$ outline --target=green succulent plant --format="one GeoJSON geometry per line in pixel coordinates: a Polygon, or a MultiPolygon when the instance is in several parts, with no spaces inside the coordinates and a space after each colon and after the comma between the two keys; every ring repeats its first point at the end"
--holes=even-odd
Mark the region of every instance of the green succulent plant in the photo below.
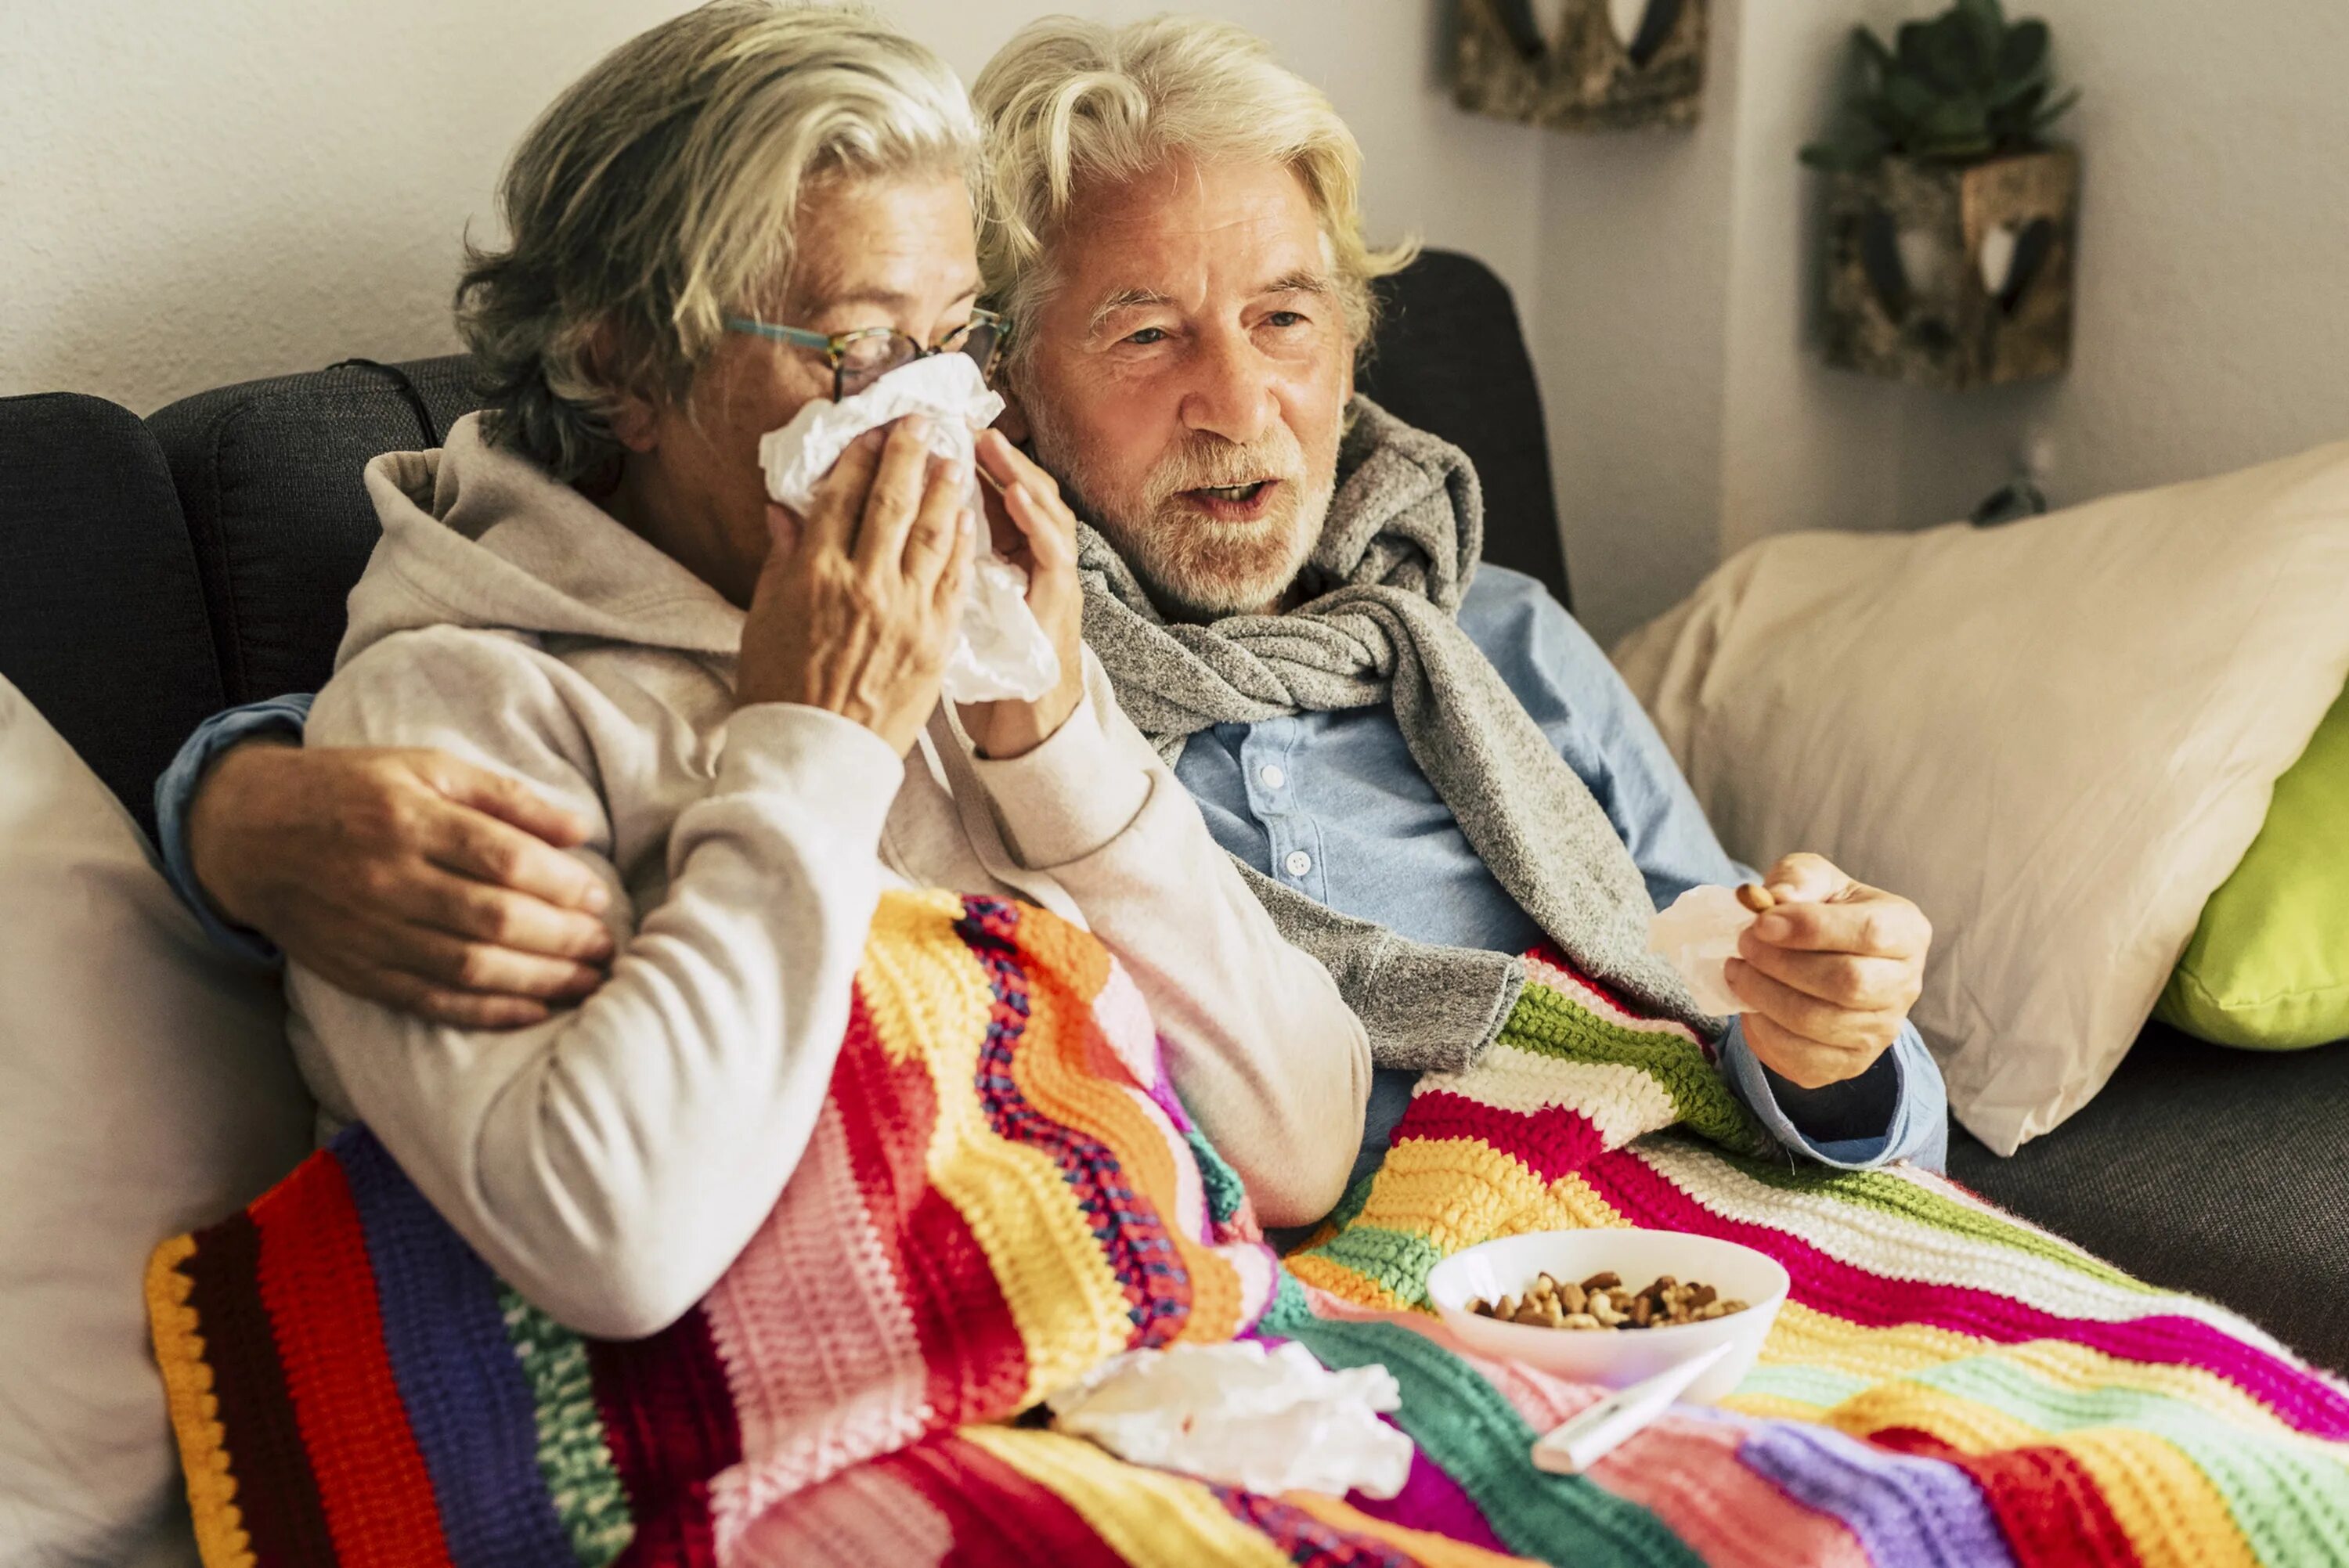
{"type": "Polygon", "coordinates": [[[2008,23],[2000,0],[1960,0],[1938,17],[1903,24],[1890,47],[1864,26],[1853,30],[1853,85],[1826,138],[1802,150],[1803,161],[1821,170],[1861,170],[1894,156],[1961,163],[2044,148],[2047,129],[2077,100],[2077,91],[2054,96],[2050,28],[2037,18],[2008,23]]]}

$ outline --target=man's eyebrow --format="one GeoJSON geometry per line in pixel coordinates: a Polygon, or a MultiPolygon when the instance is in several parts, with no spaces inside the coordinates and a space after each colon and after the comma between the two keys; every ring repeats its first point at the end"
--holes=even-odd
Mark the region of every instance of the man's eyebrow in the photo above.
{"type": "Polygon", "coordinates": [[[1099,302],[1091,314],[1087,328],[1088,335],[1097,333],[1111,316],[1121,311],[1169,304],[1171,297],[1159,291],[1144,288],[1126,288],[1112,292],[1099,302]]]}
{"type": "Polygon", "coordinates": [[[1327,295],[1336,293],[1335,282],[1328,273],[1316,269],[1301,269],[1282,275],[1259,291],[1259,294],[1304,294],[1327,295]]]}

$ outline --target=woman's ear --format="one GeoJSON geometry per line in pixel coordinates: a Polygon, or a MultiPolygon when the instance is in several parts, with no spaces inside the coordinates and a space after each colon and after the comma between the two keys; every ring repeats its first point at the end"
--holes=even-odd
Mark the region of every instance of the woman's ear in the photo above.
{"type": "Polygon", "coordinates": [[[999,431],[1016,446],[1026,446],[1030,439],[1031,429],[1021,401],[1016,391],[1006,384],[996,388],[1005,400],[1005,409],[996,419],[992,428],[999,431]]]}
{"type": "Polygon", "coordinates": [[[615,440],[631,453],[643,454],[651,451],[657,443],[658,411],[654,403],[633,387],[619,368],[623,362],[616,328],[607,320],[594,330],[588,341],[585,367],[590,378],[608,390],[609,400],[607,425],[615,440]]]}

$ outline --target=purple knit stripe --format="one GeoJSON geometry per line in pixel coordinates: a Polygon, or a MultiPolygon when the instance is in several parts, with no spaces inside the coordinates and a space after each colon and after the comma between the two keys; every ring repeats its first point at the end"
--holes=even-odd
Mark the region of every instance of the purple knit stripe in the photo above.
{"type": "Polygon", "coordinates": [[[1363,1514],[1397,1526],[1442,1535],[1505,1556],[1514,1555],[1491,1530],[1483,1514],[1457,1482],[1414,1446],[1411,1467],[1402,1491],[1392,1499],[1371,1499],[1356,1491],[1346,1500],[1363,1514]]]}
{"type": "Polygon", "coordinates": [[[450,1557],[457,1568],[574,1568],[576,1558],[538,1469],[534,1398],[504,1327],[494,1276],[420,1193],[371,1133],[354,1126],[336,1138],[330,1150],[343,1168],[368,1250],[386,1348],[402,1405],[435,1492],[450,1557]]]}
{"type": "Polygon", "coordinates": [[[1978,1484],[1961,1470],[1942,1460],[1888,1453],[1829,1428],[1774,1420],[1757,1425],[1739,1449],[1739,1460],[1805,1505],[1838,1519],[1852,1530],[1875,1568],[2015,1568],[2015,1560],[1978,1484]]]}
{"type": "Polygon", "coordinates": [[[1030,1005],[1025,961],[1015,944],[1018,910],[999,901],[966,897],[966,913],[955,928],[986,974],[995,998],[978,1068],[976,1087],[991,1129],[1005,1140],[1038,1149],[1051,1157],[1085,1216],[1104,1258],[1124,1288],[1134,1329],[1131,1347],[1157,1347],[1174,1340],[1186,1319],[1191,1302],[1191,1281],[1164,1222],[1146,1197],[1133,1188],[1115,1152],[1086,1132],[1045,1115],[1028,1100],[1012,1076],[1012,1058],[1023,1042],[1030,1005]]]}

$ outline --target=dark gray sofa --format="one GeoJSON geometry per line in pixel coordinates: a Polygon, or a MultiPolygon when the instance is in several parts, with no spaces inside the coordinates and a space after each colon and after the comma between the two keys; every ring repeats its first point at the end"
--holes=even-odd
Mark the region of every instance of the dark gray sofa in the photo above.
{"type": "MultiPolygon", "coordinates": [[[[359,471],[376,452],[436,446],[450,422],[474,405],[460,360],[442,358],[388,367],[363,363],[215,389],[140,419],[103,400],[63,393],[0,399],[0,666],[151,830],[151,783],[190,729],[216,708],[323,683],[344,624],[343,602],[377,535],[359,471]]],[[[1951,1174],[1990,1198],[2152,1280],[2209,1295],[2248,1313],[2302,1352],[2337,1368],[2349,1361],[2349,1047],[2272,1057],[2223,1051],[2152,1026],[2103,1096],[2067,1125],[2002,1161],[1960,1131],[1953,1139],[1951,1174]]],[[[1480,263],[1433,252],[1386,286],[1388,311],[1361,386],[1395,412],[1458,443],[1475,459],[1486,492],[1487,558],[1527,572],[1568,597],[1538,394],[1508,294],[1480,263]]]]}

